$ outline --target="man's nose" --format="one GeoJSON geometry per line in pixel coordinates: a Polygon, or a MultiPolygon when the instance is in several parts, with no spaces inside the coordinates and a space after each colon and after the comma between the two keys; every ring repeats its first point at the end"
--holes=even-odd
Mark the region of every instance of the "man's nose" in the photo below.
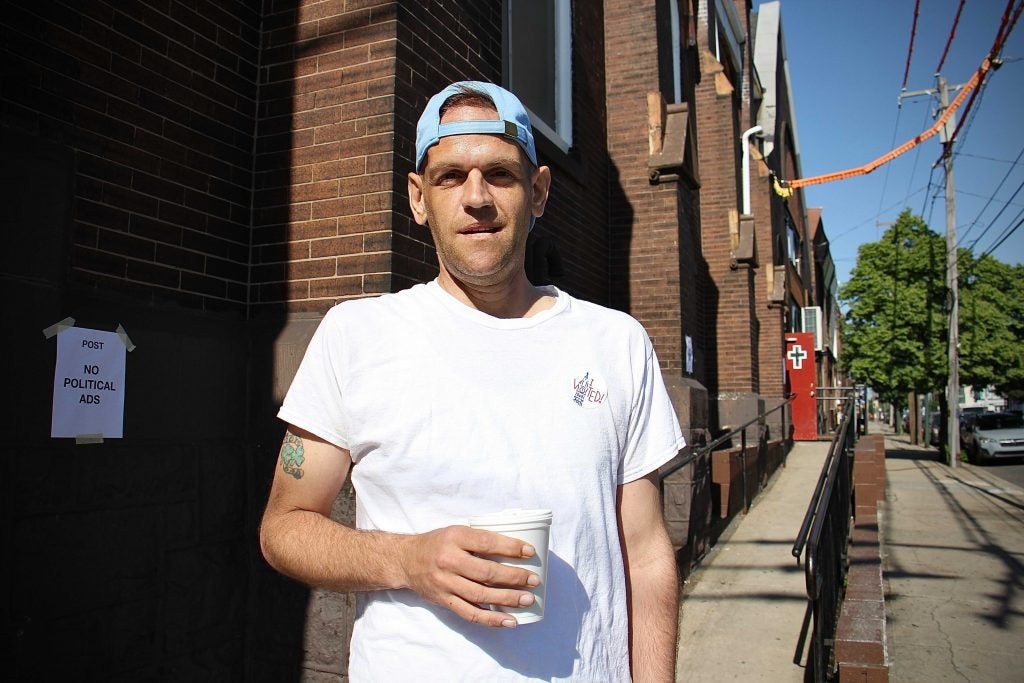
{"type": "Polygon", "coordinates": [[[490,206],[493,202],[487,181],[479,169],[473,169],[468,175],[463,187],[463,203],[466,207],[473,208],[479,208],[490,206]]]}

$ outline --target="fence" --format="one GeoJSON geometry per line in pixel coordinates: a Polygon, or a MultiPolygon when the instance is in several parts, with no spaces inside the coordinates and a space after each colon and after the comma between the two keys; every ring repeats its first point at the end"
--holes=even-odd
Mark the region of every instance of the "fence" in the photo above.
{"type": "Polygon", "coordinates": [[[718,536],[737,513],[746,510],[775,469],[785,465],[790,400],[784,402],[706,443],[691,444],[661,470],[660,483],[666,525],[677,554],[676,559],[684,579],[716,542],[718,536]],[[770,429],[766,417],[781,410],[781,416],[770,429]],[[781,434],[773,440],[773,433],[777,428],[781,434]]]}
{"type": "Polygon", "coordinates": [[[806,680],[821,681],[829,680],[834,669],[834,638],[848,564],[847,557],[853,512],[852,503],[852,454],[857,432],[856,395],[852,389],[846,396],[841,418],[792,551],[798,562],[803,553],[806,591],[808,602],[793,661],[800,665],[810,629],[811,640],[807,660],[806,680]]]}
{"type": "Polygon", "coordinates": [[[740,434],[740,448],[738,456],[741,462],[741,471],[743,495],[743,509],[748,511],[750,502],[748,493],[747,470],[747,428],[755,424],[759,424],[758,449],[763,448],[766,443],[766,428],[763,420],[769,415],[779,410],[783,410],[783,418],[782,435],[788,434],[788,413],[784,409],[790,405],[794,399],[790,398],[771,409],[759,414],[755,417],[728,432],[721,435],[707,444],[695,449],[661,472],[660,477],[662,483],[670,476],[684,467],[718,449],[725,444],[731,444],[734,437],[740,434]]]}

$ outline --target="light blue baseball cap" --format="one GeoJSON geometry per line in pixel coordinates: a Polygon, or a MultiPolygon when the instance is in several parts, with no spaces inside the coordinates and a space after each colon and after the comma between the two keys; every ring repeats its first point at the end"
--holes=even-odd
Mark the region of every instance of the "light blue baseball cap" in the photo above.
{"type": "Polygon", "coordinates": [[[429,148],[439,142],[442,137],[463,134],[494,134],[503,136],[519,144],[535,167],[538,165],[534,138],[528,113],[518,98],[506,89],[492,83],[477,81],[462,81],[451,84],[431,98],[417,124],[416,151],[416,171],[421,172],[429,148]],[[448,99],[455,95],[475,92],[487,95],[494,102],[498,115],[498,120],[476,120],[441,123],[441,108],[448,99]]]}

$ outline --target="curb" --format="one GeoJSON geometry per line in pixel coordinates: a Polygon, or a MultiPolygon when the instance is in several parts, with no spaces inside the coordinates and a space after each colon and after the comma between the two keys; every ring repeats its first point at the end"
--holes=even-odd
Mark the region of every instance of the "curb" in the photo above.
{"type": "Polygon", "coordinates": [[[854,450],[853,469],[854,523],[848,561],[847,585],[837,625],[835,640],[835,657],[840,683],[849,681],[880,683],[889,681],[889,661],[886,637],[886,615],[884,595],[881,546],[878,521],[879,503],[884,502],[886,493],[885,444],[883,434],[871,434],[861,437],[854,450]]]}

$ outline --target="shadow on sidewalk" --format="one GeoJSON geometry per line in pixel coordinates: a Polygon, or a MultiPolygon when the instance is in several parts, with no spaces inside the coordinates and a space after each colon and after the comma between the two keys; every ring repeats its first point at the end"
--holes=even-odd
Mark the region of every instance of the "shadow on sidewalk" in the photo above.
{"type": "Polygon", "coordinates": [[[918,449],[914,450],[906,449],[894,449],[886,448],[886,460],[904,460],[941,462],[939,453],[933,449],[918,449]]]}
{"type": "MultiPolygon", "coordinates": [[[[1024,616],[1019,603],[1024,592],[1024,567],[1019,550],[1019,532],[1007,539],[1005,529],[1017,529],[1024,521],[1024,505],[1003,494],[1004,483],[974,467],[964,466],[953,469],[940,462],[937,450],[911,447],[885,450],[887,459],[913,461],[913,467],[900,466],[892,472],[917,470],[938,496],[959,528],[961,544],[898,543],[884,542],[887,557],[885,574],[887,578],[937,580],[987,579],[999,589],[984,595],[993,602],[977,604],[977,617],[1005,631],[1016,626],[1010,622],[1024,616]],[[935,553],[934,566],[944,568],[939,572],[909,571],[899,563],[899,549],[905,549],[919,560],[935,553]],[[1002,569],[981,576],[974,573],[984,557],[996,561],[1002,569]],[[949,562],[949,552],[968,554],[971,559],[949,562]],[[1010,526],[991,524],[1004,515],[1010,526]]],[[[892,500],[884,520],[883,538],[913,537],[917,516],[902,515],[892,500]]],[[[887,598],[897,603],[904,597],[890,592],[887,598]]],[[[907,479],[908,488],[920,485],[907,479]]],[[[899,441],[887,434],[887,441],[899,441]]]]}
{"type": "Polygon", "coordinates": [[[910,434],[897,434],[891,431],[881,430],[886,443],[886,459],[893,460],[908,460],[941,461],[941,454],[939,450],[929,445],[912,444],[910,434]]]}

